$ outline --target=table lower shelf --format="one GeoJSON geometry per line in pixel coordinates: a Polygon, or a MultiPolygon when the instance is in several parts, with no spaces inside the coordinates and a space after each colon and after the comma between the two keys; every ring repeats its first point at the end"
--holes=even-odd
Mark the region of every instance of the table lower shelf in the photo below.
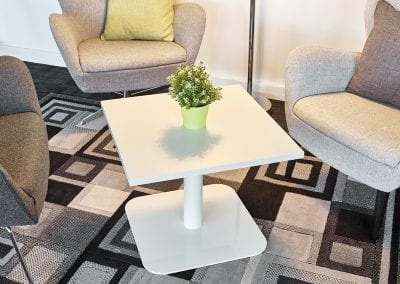
{"type": "Polygon", "coordinates": [[[135,198],[127,203],[126,212],[144,267],[149,271],[156,274],[168,274],[258,255],[265,250],[267,242],[264,236],[233,189],[225,185],[216,184],[203,186],[203,222],[201,228],[192,230],[185,227],[183,221],[183,207],[184,195],[183,190],[174,191],[135,198]]]}

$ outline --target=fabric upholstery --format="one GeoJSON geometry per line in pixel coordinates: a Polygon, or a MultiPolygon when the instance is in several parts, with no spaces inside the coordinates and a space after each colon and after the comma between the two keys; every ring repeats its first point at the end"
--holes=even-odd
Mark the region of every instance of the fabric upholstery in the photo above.
{"type": "Polygon", "coordinates": [[[36,212],[34,206],[34,200],[29,196],[19,187],[13,182],[11,177],[4,168],[3,169],[0,164],[0,206],[1,210],[0,221],[0,226],[29,225],[33,224],[37,222],[33,216],[36,216],[36,212]]]}
{"type": "Polygon", "coordinates": [[[174,41],[185,49],[187,53],[187,64],[193,64],[195,61],[199,51],[204,33],[206,24],[206,16],[205,12],[203,8],[197,4],[191,3],[182,3],[174,6],[174,41]]]}
{"type": "Polygon", "coordinates": [[[304,97],[323,93],[344,92],[355,71],[356,64],[359,59],[360,54],[351,52],[335,50],[335,49],[320,47],[300,47],[291,52],[288,58],[286,69],[286,105],[291,112],[295,102],[304,97]]]}
{"type": "MultiPolygon", "coordinates": [[[[368,0],[366,1],[365,12],[365,25],[367,36],[371,32],[374,26],[374,15],[377,4],[380,0],[368,0]]],[[[396,10],[400,11],[400,0],[383,0],[385,1],[393,6],[396,10]]]]}
{"type": "Polygon", "coordinates": [[[166,78],[175,71],[179,64],[172,64],[170,65],[159,66],[140,69],[136,69],[126,70],[107,72],[85,73],[81,76],[75,76],[74,79],[78,86],[85,92],[97,92],[95,93],[112,92],[139,89],[144,89],[166,85],[166,78]]]}
{"type": "Polygon", "coordinates": [[[8,56],[0,56],[0,115],[4,115],[22,112],[34,112],[38,114],[41,114],[40,108],[30,73],[26,66],[16,58],[8,56]]]}
{"type": "Polygon", "coordinates": [[[49,167],[49,159],[47,135],[40,108],[32,79],[26,66],[18,59],[1,55],[0,60],[0,99],[1,103],[0,124],[0,226],[14,226],[32,224],[37,222],[43,206],[47,190],[49,167]]]}
{"type": "Polygon", "coordinates": [[[375,24],[366,42],[359,62],[356,71],[347,88],[347,91],[356,94],[372,99],[392,104],[396,106],[400,107],[400,17],[400,11],[396,11],[391,5],[384,1],[380,1],[377,6],[375,14],[375,24]]]}
{"type": "Polygon", "coordinates": [[[62,10],[63,14],[69,16],[74,19],[74,23],[77,27],[81,27],[81,31],[84,39],[95,37],[100,37],[101,33],[103,32],[106,20],[107,0],[58,0],[62,10]]]}
{"type": "Polygon", "coordinates": [[[0,165],[3,169],[0,184],[0,226],[33,224],[36,223],[41,212],[47,190],[48,175],[49,167],[49,159],[47,141],[47,136],[44,124],[41,116],[32,112],[26,112],[10,115],[0,116],[0,165]],[[11,207],[18,203],[18,207],[11,207]]]}
{"type": "MultiPolygon", "coordinates": [[[[63,15],[52,14],[50,17],[50,26],[59,49],[71,75],[78,86],[82,91],[93,93],[110,92],[131,90],[154,87],[164,85],[166,78],[176,70],[177,64],[130,70],[89,73],[83,71],[79,61],[78,45],[85,40],[95,37],[99,37],[104,27],[105,18],[106,0],[59,0],[61,6],[63,11],[63,15]]],[[[205,28],[205,23],[206,19],[204,10],[201,6],[191,3],[174,4],[174,34],[175,38],[174,42],[184,48],[186,52],[186,60],[183,64],[191,64],[195,62],[202,40],[205,28]]]]}
{"type": "Polygon", "coordinates": [[[286,95],[285,112],[290,135],[305,148],[318,157],[340,171],[378,190],[389,192],[400,187],[400,163],[395,164],[398,157],[389,157],[389,153],[385,153],[385,148],[398,156],[399,148],[398,130],[394,133],[388,133],[392,123],[391,118],[398,119],[394,111],[400,112],[393,107],[386,106],[351,94],[343,94],[356,69],[360,54],[333,50],[320,47],[303,47],[295,50],[289,56],[286,69],[286,95]],[[371,111],[370,116],[378,118],[377,122],[370,120],[362,109],[365,103],[372,103],[368,107],[371,111]],[[383,123],[384,115],[378,112],[382,111],[391,117],[385,120],[384,129],[368,129],[383,123]],[[315,108],[311,118],[306,119],[308,106],[315,108]],[[330,107],[337,111],[341,114],[332,121],[333,112],[330,107]],[[324,100],[333,100],[336,96],[340,100],[331,105],[324,100]],[[346,101],[350,104],[343,110],[339,110],[346,101]],[[368,141],[374,134],[383,136],[368,141]],[[353,138],[346,132],[355,130],[353,138]],[[368,123],[361,122],[361,117],[367,119],[368,123]],[[326,122],[333,128],[327,129],[328,125],[321,126],[326,122]],[[363,154],[370,148],[373,153],[363,154]],[[295,112],[302,116],[302,119],[297,116],[295,112]],[[376,149],[372,149],[374,142],[376,149]],[[322,118],[325,114],[328,118],[322,118]],[[342,114],[346,118],[340,118],[342,114]],[[321,101],[317,99],[322,96],[321,101]],[[362,141],[358,144],[360,137],[362,141]]]}
{"type": "Polygon", "coordinates": [[[369,186],[382,191],[389,192],[400,187],[400,166],[398,165],[394,168],[388,166],[382,163],[351,149],[339,141],[337,141],[326,135],[322,134],[319,130],[312,127],[292,114],[287,114],[288,125],[290,134],[295,140],[316,156],[320,158],[325,162],[335,168],[347,175],[369,186]]]}
{"type": "Polygon", "coordinates": [[[82,42],[78,49],[80,62],[83,72],[98,72],[124,70],[152,67],[186,62],[186,50],[174,42],[156,41],[141,41],[137,40],[127,41],[104,41],[97,38],[92,38],[82,42]]]}
{"type": "Polygon", "coordinates": [[[173,34],[173,0],[110,0],[108,1],[106,22],[104,31],[100,38],[103,40],[149,40],[172,41],[174,37],[173,34]]]}
{"type": "Polygon", "coordinates": [[[304,122],[320,132],[336,141],[340,141],[345,146],[359,153],[388,166],[394,168],[400,163],[400,111],[393,107],[386,105],[349,93],[343,92],[344,93],[325,94],[303,98],[296,103],[293,110],[294,115],[304,122]]]}
{"type": "Polygon", "coordinates": [[[73,16],[68,15],[64,15],[52,14],[49,19],[50,23],[50,27],[52,31],[55,41],[60,51],[64,61],[67,67],[73,78],[84,75],[79,61],[78,46],[83,40],[87,38],[84,31],[80,27],[73,16]]]}

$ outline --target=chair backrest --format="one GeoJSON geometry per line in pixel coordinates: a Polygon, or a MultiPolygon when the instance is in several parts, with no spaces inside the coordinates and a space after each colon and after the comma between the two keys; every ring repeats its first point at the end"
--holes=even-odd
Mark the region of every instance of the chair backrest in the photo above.
{"type": "Polygon", "coordinates": [[[104,29],[106,16],[107,4],[107,0],[58,0],[64,15],[65,14],[70,15],[74,17],[79,22],[80,28],[85,34],[87,38],[100,36],[104,29]]]}
{"type": "MultiPolygon", "coordinates": [[[[367,35],[369,35],[369,34],[373,28],[374,24],[374,15],[377,4],[380,0],[368,0],[366,1],[365,12],[365,26],[367,35]]],[[[392,5],[395,9],[400,11],[400,0],[381,0],[387,2],[392,5]]]]}

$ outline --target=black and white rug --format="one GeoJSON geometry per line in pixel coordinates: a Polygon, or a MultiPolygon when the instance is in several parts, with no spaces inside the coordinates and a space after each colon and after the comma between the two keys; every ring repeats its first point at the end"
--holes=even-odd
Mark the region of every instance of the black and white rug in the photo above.
{"type": "MultiPolygon", "coordinates": [[[[205,177],[204,184],[223,183],[234,188],[268,239],[267,250],[259,256],[164,276],[151,274],[143,268],[124,210],[124,203],[137,196],[181,189],[183,180],[177,180],[134,187],[128,187],[114,143],[107,128],[97,131],[77,128],[76,124],[84,117],[98,109],[99,103],[94,100],[51,93],[41,99],[42,110],[48,129],[51,166],[48,192],[45,206],[38,225],[15,228],[20,246],[36,283],[258,283],[396,283],[398,279],[399,217],[400,195],[390,194],[384,232],[377,242],[370,240],[368,223],[374,208],[375,191],[340,173],[309,153],[301,160],[295,161],[291,174],[286,174],[287,163],[274,164],[214,174],[205,177]]],[[[26,283],[22,268],[4,231],[0,230],[0,283],[26,283]]],[[[284,125],[281,114],[274,116],[273,109],[271,114],[284,125]]]]}

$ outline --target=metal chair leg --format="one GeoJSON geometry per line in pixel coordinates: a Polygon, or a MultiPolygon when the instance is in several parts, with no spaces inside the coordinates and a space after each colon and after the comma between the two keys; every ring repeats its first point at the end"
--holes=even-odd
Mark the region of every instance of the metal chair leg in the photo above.
{"type": "MultiPolygon", "coordinates": [[[[86,125],[104,116],[102,109],[100,108],[95,112],[90,114],[86,117],[81,120],[77,125],[77,127],[91,129],[95,130],[99,130],[104,127],[100,125],[100,127],[96,126],[89,127],[86,125]]],[[[136,95],[152,90],[153,90],[161,87],[157,86],[159,87],[154,87],[135,92],[130,93],[129,91],[115,92],[113,92],[125,98],[129,98],[127,97],[136,95]]]]}
{"type": "Polygon", "coordinates": [[[102,117],[104,114],[103,115],[103,110],[101,108],[96,111],[97,112],[92,113],[86,117],[82,119],[82,121],[76,126],[80,127],[85,128],[85,125],[97,119],[102,117]]]}
{"type": "Polygon", "coordinates": [[[128,96],[134,96],[139,94],[144,93],[148,91],[154,90],[159,88],[162,86],[156,86],[158,87],[153,87],[145,89],[139,91],[133,92],[127,95],[128,96]]]}
{"type": "Polygon", "coordinates": [[[123,97],[123,98],[127,98],[129,96],[129,92],[127,91],[123,91],[119,92],[112,92],[119,95],[123,97]]]}
{"type": "Polygon", "coordinates": [[[11,228],[9,227],[5,227],[6,230],[9,234],[15,250],[17,254],[18,258],[19,258],[26,276],[30,284],[34,284],[32,276],[29,271],[26,264],[24,259],[18,247],[15,237],[11,228]]]}
{"type": "Polygon", "coordinates": [[[138,91],[134,92],[136,91],[130,92],[126,91],[118,92],[113,92],[120,95],[124,98],[126,98],[128,97],[137,95],[143,93],[160,88],[161,87],[163,86],[155,86],[157,87],[153,87],[145,89],[138,91]]]}

